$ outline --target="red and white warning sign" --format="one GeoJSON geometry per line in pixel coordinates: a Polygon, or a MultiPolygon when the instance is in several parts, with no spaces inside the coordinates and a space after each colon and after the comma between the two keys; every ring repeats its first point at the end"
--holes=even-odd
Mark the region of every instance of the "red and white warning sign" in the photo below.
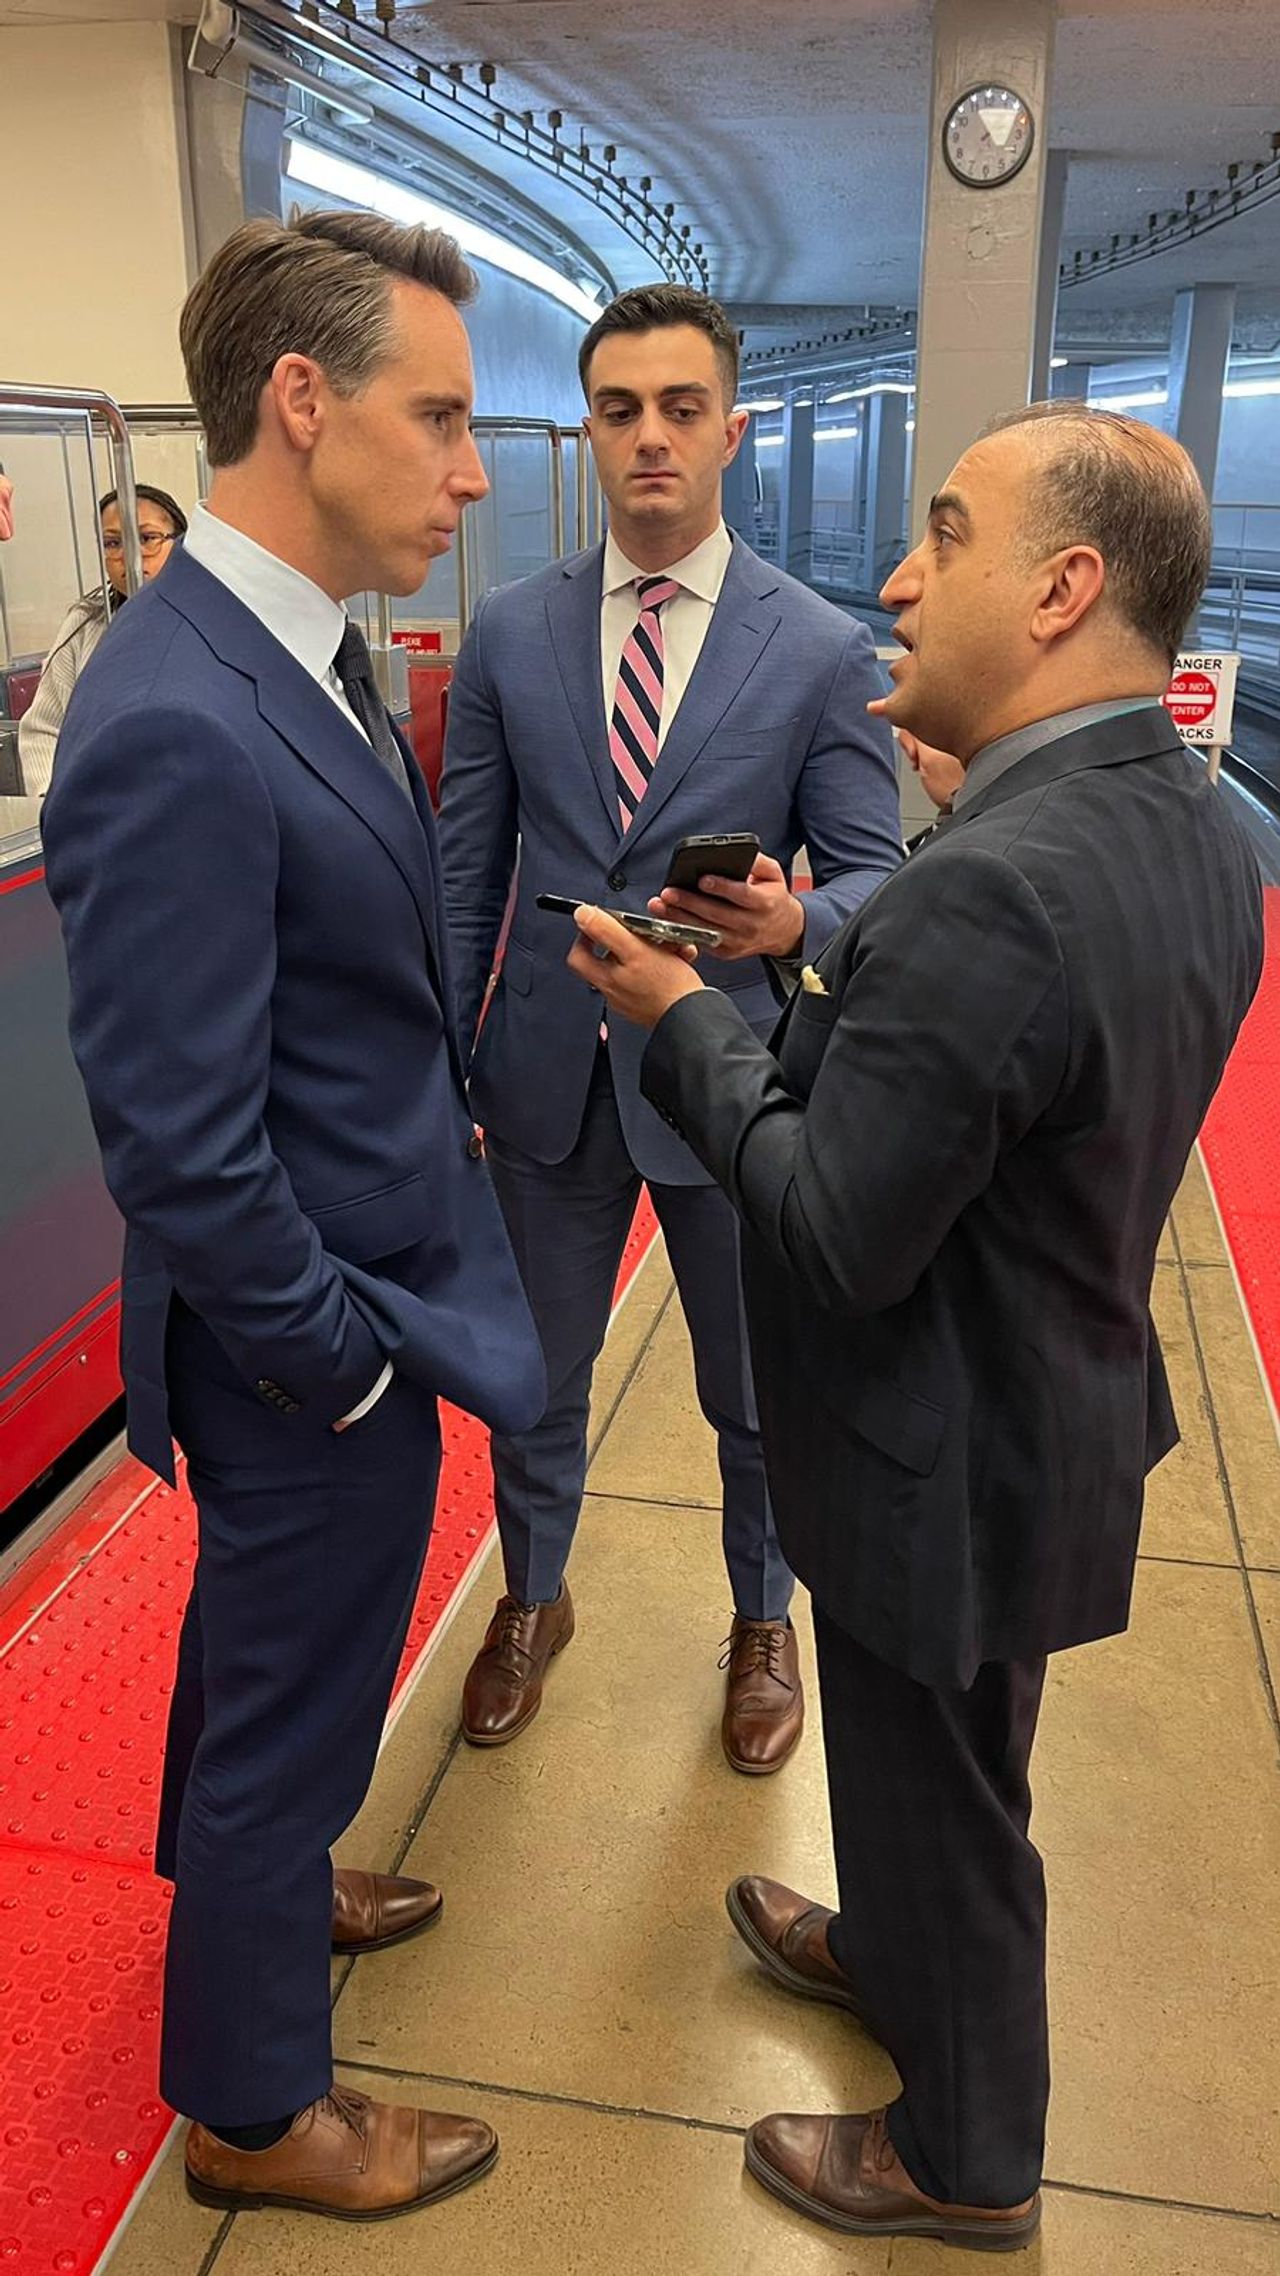
{"type": "Polygon", "coordinates": [[[1220,748],[1230,741],[1239,653],[1231,652],[1202,652],[1179,654],[1163,702],[1184,741],[1200,746],[1220,748]]]}

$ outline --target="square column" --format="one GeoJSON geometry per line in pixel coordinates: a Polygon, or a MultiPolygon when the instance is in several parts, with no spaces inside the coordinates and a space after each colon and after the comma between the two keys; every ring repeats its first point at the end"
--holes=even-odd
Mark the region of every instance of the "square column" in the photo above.
{"type": "Polygon", "coordinates": [[[918,536],[931,495],[989,418],[1029,401],[1041,267],[1055,0],[935,0],[932,98],[918,332],[917,395],[911,533],[918,536]],[[969,187],[952,176],[942,151],[943,127],[951,106],[969,90],[989,83],[1008,85],[1031,110],[1035,137],[1029,159],[1010,181],[990,188],[969,187]]]}
{"type": "Polygon", "coordinates": [[[902,555],[906,481],[908,396],[904,393],[876,392],[867,399],[864,438],[864,464],[866,471],[864,582],[869,590],[877,591],[902,555]]]}
{"type": "Polygon", "coordinates": [[[1223,390],[1227,375],[1236,297],[1235,285],[1202,285],[1177,293],[1173,318],[1165,429],[1185,447],[1195,464],[1210,500],[1213,496],[1221,425],[1223,390]]]}
{"type": "Polygon", "coordinates": [[[789,396],[784,411],[782,460],[780,482],[778,564],[791,575],[807,583],[811,578],[812,564],[814,448],[814,402],[789,396]]]}
{"type": "Polygon", "coordinates": [[[756,534],[756,476],[757,472],[755,422],[753,417],[748,423],[735,458],[724,473],[722,485],[722,508],[726,525],[753,546],[756,534]]]}

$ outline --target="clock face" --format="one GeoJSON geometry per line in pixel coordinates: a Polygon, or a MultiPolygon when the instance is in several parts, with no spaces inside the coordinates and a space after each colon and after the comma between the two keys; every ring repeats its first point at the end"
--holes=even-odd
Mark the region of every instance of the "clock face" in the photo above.
{"type": "Polygon", "coordinates": [[[1031,114],[1024,100],[1007,87],[988,85],[971,89],[954,104],[946,118],[943,135],[943,151],[950,170],[963,183],[980,189],[998,186],[1018,173],[1031,153],[1035,133],[1031,114]]]}

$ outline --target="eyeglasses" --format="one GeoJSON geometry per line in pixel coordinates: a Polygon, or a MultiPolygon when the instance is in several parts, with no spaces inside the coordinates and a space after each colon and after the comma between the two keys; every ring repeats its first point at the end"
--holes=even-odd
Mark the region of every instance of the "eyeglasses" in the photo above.
{"type": "MultiPolygon", "coordinates": [[[[144,557],[154,556],[160,549],[176,541],[177,532],[165,532],[144,531],[139,534],[140,549],[144,557]]],[[[102,541],[104,554],[110,558],[123,554],[124,544],[122,536],[104,534],[102,541]]]]}

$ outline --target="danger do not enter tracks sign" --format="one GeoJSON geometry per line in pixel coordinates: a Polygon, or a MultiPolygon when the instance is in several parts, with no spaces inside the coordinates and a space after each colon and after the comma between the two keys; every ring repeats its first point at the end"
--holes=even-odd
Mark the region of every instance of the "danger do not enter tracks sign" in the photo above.
{"type": "Polygon", "coordinates": [[[1203,652],[1179,654],[1163,702],[1184,741],[1198,745],[1219,748],[1230,740],[1239,654],[1232,652],[1203,652]]]}

